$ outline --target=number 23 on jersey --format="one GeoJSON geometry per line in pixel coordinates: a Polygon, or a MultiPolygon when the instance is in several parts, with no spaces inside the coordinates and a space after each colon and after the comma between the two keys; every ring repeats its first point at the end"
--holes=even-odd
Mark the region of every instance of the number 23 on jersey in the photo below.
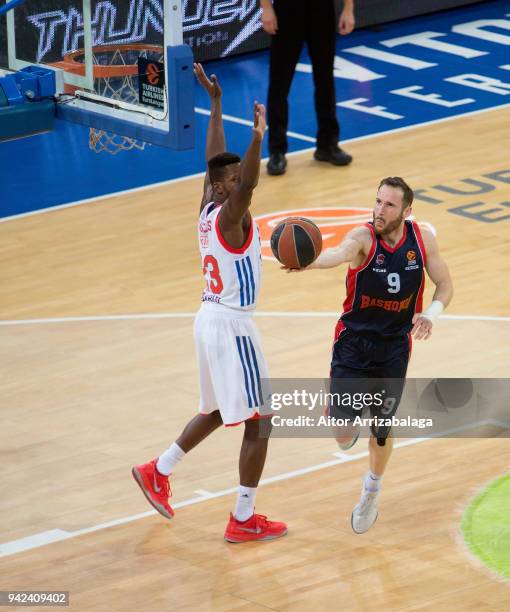
{"type": "Polygon", "coordinates": [[[220,294],[223,289],[223,284],[220,273],[218,263],[215,257],[211,255],[205,255],[203,262],[203,272],[206,282],[209,291],[214,294],[220,294]]]}

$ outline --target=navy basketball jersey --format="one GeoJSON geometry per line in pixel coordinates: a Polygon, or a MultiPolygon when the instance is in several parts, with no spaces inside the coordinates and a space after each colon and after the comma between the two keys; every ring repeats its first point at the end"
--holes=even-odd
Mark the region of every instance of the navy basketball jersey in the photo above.
{"type": "Polygon", "coordinates": [[[343,305],[343,311],[337,326],[335,338],[345,329],[353,332],[383,337],[405,336],[412,328],[412,319],[415,313],[422,311],[422,298],[424,289],[426,254],[420,230],[416,222],[405,220],[402,239],[393,248],[385,243],[383,238],[375,233],[372,223],[367,223],[372,235],[372,246],[365,262],[359,267],[354,269],[349,267],[346,280],[347,295],[343,305]]]}

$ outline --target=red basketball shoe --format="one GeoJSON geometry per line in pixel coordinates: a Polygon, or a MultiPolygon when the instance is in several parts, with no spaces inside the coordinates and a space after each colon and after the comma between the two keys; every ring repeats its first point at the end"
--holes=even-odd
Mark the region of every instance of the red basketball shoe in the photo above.
{"type": "Polygon", "coordinates": [[[171,492],[168,477],[159,473],[156,468],[157,458],[148,463],[133,467],[132,472],[133,476],[150,504],[161,514],[166,518],[170,519],[174,516],[174,512],[168,502],[171,492]]]}
{"type": "Polygon", "coordinates": [[[230,518],[225,531],[224,537],[228,542],[237,543],[259,540],[271,540],[282,536],[287,533],[287,526],[284,522],[269,521],[266,516],[255,514],[249,519],[243,522],[238,521],[231,513],[230,518]]]}

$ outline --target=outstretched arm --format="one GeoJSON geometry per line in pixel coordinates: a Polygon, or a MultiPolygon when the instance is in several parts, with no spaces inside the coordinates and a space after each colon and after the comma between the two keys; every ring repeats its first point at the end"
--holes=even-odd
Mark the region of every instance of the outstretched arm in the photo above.
{"type": "Polygon", "coordinates": [[[254,108],[254,123],[252,131],[252,139],[241,163],[239,181],[230,194],[226,202],[220,215],[220,223],[221,229],[227,232],[235,226],[241,226],[241,222],[251,203],[252,194],[258,182],[260,167],[261,147],[266,127],[265,108],[262,104],[255,103],[254,108]]]}
{"type": "Polygon", "coordinates": [[[432,303],[421,313],[417,313],[413,318],[413,324],[412,335],[417,339],[428,339],[431,334],[434,321],[449,304],[453,295],[453,285],[447,265],[445,261],[440,254],[438,245],[434,235],[428,228],[420,227],[427,255],[426,271],[429,277],[436,287],[433,297],[432,303]]]}
{"type": "Polygon", "coordinates": [[[310,269],[317,268],[330,268],[338,266],[344,263],[349,263],[362,253],[368,252],[366,248],[367,246],[367,239],[371,238],[369,229],[362,227],[358,227],[350,231],[343,239],[339,246],[325,250],[319,256],[316,261],[309,266],[310,269]]]}
{"type": "MultiPolygon", "coordinates": [[[[222,116],[222,91],[219,85],[217,78],[214,74],[209,79],[200,63],[194,63],[194,72],[199,82],[209,95],[211,103],[211,112],[208,127],[206,142],[205,158],[206,162],[216,155],[225,151],[226,147],[222,116]]],[[[212,190],[208,172],[207,170],[204,182],[204,193],[201,208],[212,199],[212,190]]]]}
{"type": "Polygon", "coordinates": [[[364,226],[355,228],[349,232],[338,246],[324,250],[314,262],[307,267],[299,270],[294,270],[286,269],[290,272],[298,272],[304,270],[333,268],[345,263],[352,263],[356,266],[361,258],[363,261],[370,250],[372,238],[370,231],[367,227],[364,226]]]}

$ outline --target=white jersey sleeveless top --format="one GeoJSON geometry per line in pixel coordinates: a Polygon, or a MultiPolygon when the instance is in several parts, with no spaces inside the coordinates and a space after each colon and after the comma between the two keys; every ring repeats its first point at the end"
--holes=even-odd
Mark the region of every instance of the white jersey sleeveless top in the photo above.
{"type": "Polygon", "coordinates": [[[261,249],[259,231],[256,222],[252,219],[249,235],[243,247],[237,249],[230,246],[221,235],[218,220],[222,205],[212,202],[205,206],[200,215],[198,224],[199,244],[203,272],[206,284],[202,297],[203,306],[209,305],[220,309],[224,308],[232,311],[247,312],[254,311],[261,283],[261,249]]]}

